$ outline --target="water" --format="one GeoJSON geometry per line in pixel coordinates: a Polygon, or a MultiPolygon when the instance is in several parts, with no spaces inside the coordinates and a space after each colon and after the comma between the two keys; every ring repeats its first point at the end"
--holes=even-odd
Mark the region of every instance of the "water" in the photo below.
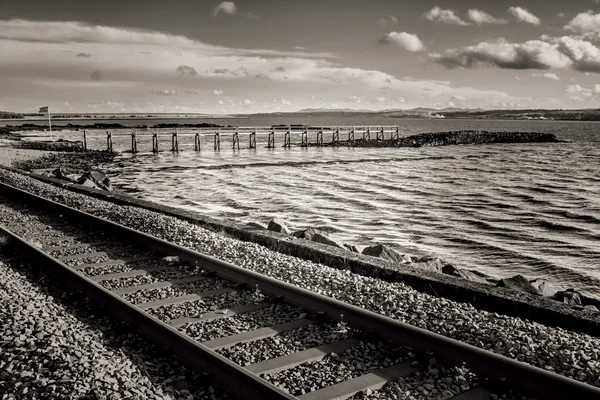
{"type": "MultiPolygon", "coordinates": [[[[328,125],[399,124],[406,133],[475,129],[550,132],[569,143],[475,145],[412,149],[284,148],[266,149],[259,143],[259,148],[234,151],[224,142],[221,152],[213,152],[206,137],[201,154],[190,151],[173,154],[122,156],[110,170],[115,186],[148,200],[193,210],[207,215],[242,221],[267,221],[274,216],[284,219],[295,229],[314,227],[339,240],[356,245],[384,243],[409,253],[437,255],[460,267],[475,269],[497,277],[506,277],[519,273],[531,278],[544,278],[563,289],[573,287],[595,297],[600,296],[600,124],[591,122],[450,120],[362,118],[269,119],[213,121],[217,123],[248,125],[304,123],[328,125]]],[[[116,139],[116,147],[128,148],[130,138],[116,139]]],[[[138,145],[141,150],[150,150],[150,142],[138,145]]],[[[98,144],[104,145],[105,137],[99,137],[98,144]]]]}

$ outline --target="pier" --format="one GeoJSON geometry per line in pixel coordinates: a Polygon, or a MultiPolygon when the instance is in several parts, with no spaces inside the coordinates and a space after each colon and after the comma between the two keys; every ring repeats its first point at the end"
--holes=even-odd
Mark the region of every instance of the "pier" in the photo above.
{"type": "Polygon", "coordinates": [[[113,131],[97,132],[83,132],[85,149],[114,151],[115,142],[119,142],[119,147],[134,153],[146,151],[156,153],[163,151],[170,151],[176,153],[187,150],[199,152],[207,147],[217,151],[227,147],[238,151],[241,147],[240,143],[248,143],[244,148],[255,149],[261,145],[268,149],[273,149],[277,147],[289,148],[293,146],[302,147],[319,147],[325,144],[336,146],[340,145],[340,139],[350,141],[361,139],[378,141],[398,139],[405,136],[400,132],[400,126],[357,126],[313,127],[297,125],[289,126],[255,127],[236,127],[181,129],[166,131],[162,129],[133,130],[129,132],[123,129],[113,131]],[[103,148],[98,147],[102,140],[98,140],[103,134],[107,145],[103,148]],[[88,142],[95,142],[96,146],[88,147],[88,142]],[[125,143],[130,142],[130,146],[125,143]]]}

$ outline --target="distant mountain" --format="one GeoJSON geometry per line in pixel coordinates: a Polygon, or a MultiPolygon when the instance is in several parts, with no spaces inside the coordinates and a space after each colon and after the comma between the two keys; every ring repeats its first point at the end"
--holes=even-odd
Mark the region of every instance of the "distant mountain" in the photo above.
{"type": "Polygon", "coordinates": [[[364,109],[356,109],[344,108],[338,109],[318,108],[306,108],[300,110],[296,112],[290,112],[293,113],[330,113],[341,112],[364,113],[370,113],[379,112],[377,111],[370,110],[364,109]]]}

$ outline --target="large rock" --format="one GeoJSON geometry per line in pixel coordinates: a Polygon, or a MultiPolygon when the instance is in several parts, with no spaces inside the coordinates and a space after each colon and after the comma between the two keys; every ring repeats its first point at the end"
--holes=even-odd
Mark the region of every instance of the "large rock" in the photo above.
{"type": "Polygon", "coordinates": [[[370,246],[363,249],[362,254],[380,258],[395,262],[410,263],[411,261],[410,256],[404,255],[385,245],[381,244],[370,246]]]}
{"type": "Polygon", "coordinates": [[[544,280],[540,279],[533,279],[535,280],[530,280],[530,284],[540,292],[543,296],[550,297],[554,295],[557,291],[551,284],[544,280]]]}
{"type": "Polygon", "coordinates": [[[113,190],[110,180],[102,171],[98,170],[91,170],[93,171],[86,172],[82,174],[77,183],[85,186],[98,188],[99,189],[112,192],[113,190]]]}
{"type": "Polygon", "coordinates": [[[344,244],[343,244],[328,237],[319,233],[316,233],[312,236],[311,241],[328,245],[340,248],[345,248],[344,244]]]}
{"type": "Polygon", "coordinates": [[[581,294],[573,289],[566,289],[568,290],[558,292],[551,298],[553,299],[572,306],[582,306],[581,294]]]}
{"type": "Polygon", "coordinates": [[[312,228],[308,228],[308,229],[297,231],[293,233],[293,237],[294,236],[301,239],[312,240],[313,236],[318,232],[312,228]]]}
{"type": "Polygon", "coordinates": [[[352,245],[344,243],[344,247],[348,250],[352,252],[359,253],[359,252],[358,248],[354,245],[352,245]]]}
{"type": "Polygon", "coordinates": [[[499,281],[496,286],[509,288],[518,291],[541,296],[542,292],[532,285],[527,278],[520,274],[509,278],[504,278],[499,281]]]}
{"type": "Polygon", "coordinates": [[[267,228],[267,226],[257,222],[251,221],[246,224],[246,227],[253,230],[266,230],[267,228]]]}
{"type": "Polygon", "coordinates": [[[438,257],[424,256],[426,257],[421,257],[417,258],[413,257],[411,265],[420,268],[432,271],[442,273],[442,267],[446,264],[443,260],[438,257]]]}
{"type": "Polygon", "coordinates": [[[272,231],[286,234],[290,235],[292,233],[291,232],[283,220],[277,219],[272,219],[269,223],[267,229],[272,231]]]}
{"type": "Polygon", "coordinates": [[[472,271],[464,269],[458,268],[451,264],[445,264],[441,270],[444,274],[462,278],[463,279],[474,282],[484,283],[488,284],[489,282],[484,278],[477,274],[472,271]]]}

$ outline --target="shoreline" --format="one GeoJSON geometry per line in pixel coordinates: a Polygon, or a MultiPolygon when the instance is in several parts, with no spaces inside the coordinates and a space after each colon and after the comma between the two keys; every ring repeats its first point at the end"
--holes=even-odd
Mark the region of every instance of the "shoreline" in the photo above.
{"type": "Polygon", "coordinates": [[[418,291],[428,294],[470,304],[478,309],[529,319],[549,325],[561,326],[566,329],[575,329],[586,332],[597,332],[600,327],[600,313],[580,307],[574,307],[549,298],[511,289],[474,281],[428,269],[422,267],[426,265],[400,263],[356,253],[329,245],[306,240],[256,227],[252,229],[247,224],[233,221],[224,221],[204,216],[197,213],[150,202],[122,193],[108,192],[63,181],[54,178],[21,171],[10,168],[6,169],[64,189],[114,203],[118,205],[131,206],[156,212],[192,223],[215,232],[221,232],[232,238],[261,245],[270,250],[376,279],[386,282],[400,282],[418,291]]]}

